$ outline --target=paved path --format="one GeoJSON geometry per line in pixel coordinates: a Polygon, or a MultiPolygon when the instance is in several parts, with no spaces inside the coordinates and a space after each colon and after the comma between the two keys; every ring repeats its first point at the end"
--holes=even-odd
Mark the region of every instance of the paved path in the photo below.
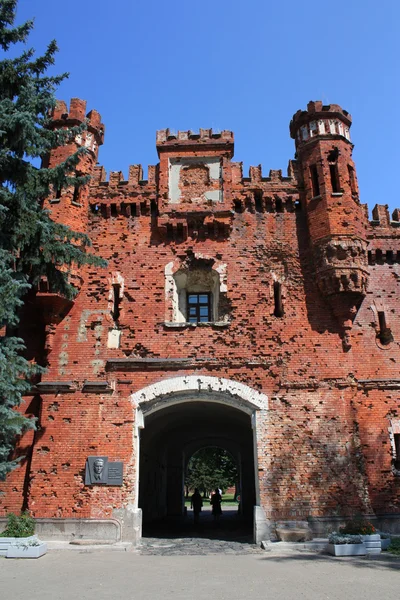
{"type": "Polygon", "coordinates": [[[174,538],[142,538],[142,543],[140,548],[136,552],[142,555],[165,556],[187,556],[219,554],[234,554],[238,555],[251,554],[261,554],[265,552],[258,546],[247,541],[212,539],[206,537],[198,538],[194,537],[174,538]]]}
{"type": "Polygon", "coordinates": [[[53,551],[38,560],[14,560],[0,559],[0,580],[1,598],[12,600],[203,600],[211,599],[230,600],[399,600],[400,590],[400,561],[385,556],[378,559],[353,558],[341,559],[313,554],[290,552],[283,553],[271,552],[240,555],[219,554],[176,556],[146,556],[131,552],[111,552],[106,550],[86,551],[53,551]]]}

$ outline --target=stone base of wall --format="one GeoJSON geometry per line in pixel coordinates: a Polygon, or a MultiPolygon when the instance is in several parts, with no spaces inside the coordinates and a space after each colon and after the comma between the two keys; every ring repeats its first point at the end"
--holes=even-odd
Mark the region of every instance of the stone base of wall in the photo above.
{"type": "MultiPolygon", "coordinates": [[[[87,540],[110,543],[125,542],[130,542],[136,545],[139,543],[142,535],[142,513],[141,509],[128,509],[115,510],[115,518],[111,519],[97,519],[39,518],[35,519],[36,523],[35,533],[41,540],[48,541],[83,541],[87,540]]],[[[6,519],[0,519],[0,531],[6,526],[6,519]]]]}
{"type": "MultiPolygon", "coordinates": [[[[332,531],[337,531],[339,527],[345,524],[351,518],[335,517],[325,517],[311,518],[307,519],[308,525],[312,532],[314,537],[324,537],[332,531]]],[[[394,514],[386,514],[364,515],[363,520],[370,522],[374,525],[377,530],[384,532],[396,534],[400,534],[400,513],[394,514]]]]}

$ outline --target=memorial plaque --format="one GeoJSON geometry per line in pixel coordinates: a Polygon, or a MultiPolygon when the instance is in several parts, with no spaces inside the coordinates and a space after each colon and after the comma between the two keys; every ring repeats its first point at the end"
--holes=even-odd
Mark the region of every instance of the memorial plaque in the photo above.
{"type": "Polygon", "coordinates": [[[108,457],[104,456],[89,456],[86,461],[85,476],[85,485],[103,485],[107,484],[108,474],[108,457]]]}
{"type": "Polygon", "coordinates": [[[107,485],[114,485],[118,486],[123,484],[123,462],[109,462],[108,465],[108,474],[107,485]]]}
{"type": "Polygon", "coordinates": [[[89,456],[87,458],[85,470],[85,485],[102,485],[119,486],[123,485],[123,462],[109,462],[108,457],[102,456],[89,456]]]}

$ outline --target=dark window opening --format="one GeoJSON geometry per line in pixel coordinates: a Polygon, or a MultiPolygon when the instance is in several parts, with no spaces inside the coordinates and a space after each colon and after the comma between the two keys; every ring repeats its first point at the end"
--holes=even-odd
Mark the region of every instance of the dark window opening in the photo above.
{"type": "Polygon", "coordinates": [[[166,232],[168,241],[169,240],[173,240],[174,236],[174,233],[172,224],[168,223],[166,226],[166,232]]]}
{"type": "Polygon", "coordinates": [[[117,205],[115,204],[111,204],[111,215],[112,217],[116,217],[118,216],[117,205]]]}
{"type": "Polygon", "coordinates": [[[311,179],[312,183],[312,187],[313,197],[319,196],[320,194],[320,190],[318,174],[317,167],[316,165],[311,165],[310,168],[311,179]]]}
{"type": "Polygon", "coordinates": [[[386,262],[393,265],[394,261],[393,251],[389,250],[386,253],[386,262]]]}
{"type": "Polygon", "coordinates": [[[263,195],[262,190],[255,190],[254,192],[255,208],[257,212],[263,212],[263,195]]]}
{"type": "Polygon", "coordinates": [[[382,345],[387,345],[393,340],[390,328],[388,328],[384,311],[378,311],[379,331],[379,339],[382,345]]]}
{"type": "Polygon", "coordinates": [[[336,148],[330,152],[328,156],[328,161],[330,173],[331,185],[333,193],[338,193],[341,191],[340,188],[339,175],[337,162],[338,160],[339,153],[337,148],[336,148]]]}
{"type": "Polygon", "coordinates": [[[241,200],[237,199],[235,199],[234,202],[234,209],[236,213],[242,213],[243,211],[243,206],[241,200]]]}
{"type": "Polygon", "coordinates": [[[357,195],[357,188],[355,174],[354,168],[348,164],[349,181],[352,195],[357,195]]]}
{"type": "Polygon", "coordinates": [[[284,313],[283,309],[282,294],[281,284],[278,282],[274,282],[274,316],[278,317],[282,317],[284,313]]]}
{"type": "Polygon", "coordinates": [[[152,217],[156,217],[159,215],[158,206],[156,200],[152,199],[150,203],[151,215],[152,217]]]}
{"type": "Polygon", "coordinates": [[[276,198],[275,201],[275,208],[277,213],[283,213],[283,203],[281,198],[276,198]]]}
{"type": "Polygon", "coordinates": [[[398,434],[394,434],[395,456],[394,459],[394,464],[395,468],[400,470],[400,434],[396,433],[398,434]]]}
{"type": "Polygon", "coordinates": [[[337,166],[336,164],[334,165],[329,165],[330,170],[330,174],[332,190],[333,193],[339,193],[340,189],[339,188],[339,183],[337,166]]]}
{"type": "Polygon", "coordinates": [[[119,320],[120,314],[120,305],[121,301],[120,294],[121,288],[120,284],[113,284],[113,308],[112,315],[113,319],[117,322],[119,320]]]}
{"type": "Polygon", "coordinates": [[[198,294],[188,293],[187,296],[187,321],[191,323],[206,322],[212,322],[211,299],[211,293],[207,292],[197,293],[198,294]]]}
{"type": "Polygon", "coordinates": [[[376,252],[376,262],[379,264],[383,264],[383,253],[381,249],[377,249],[376,252]]]}

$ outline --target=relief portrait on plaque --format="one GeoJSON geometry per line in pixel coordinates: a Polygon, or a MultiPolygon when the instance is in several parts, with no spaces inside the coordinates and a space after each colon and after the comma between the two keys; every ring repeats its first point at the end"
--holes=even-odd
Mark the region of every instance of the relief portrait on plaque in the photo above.
{"type": "Polygon", "coordinates": [[[85,485],[102,484],[108,484],[108,457],[104,456],[89,456],[87,458],[85,472],[85,485]]]}

